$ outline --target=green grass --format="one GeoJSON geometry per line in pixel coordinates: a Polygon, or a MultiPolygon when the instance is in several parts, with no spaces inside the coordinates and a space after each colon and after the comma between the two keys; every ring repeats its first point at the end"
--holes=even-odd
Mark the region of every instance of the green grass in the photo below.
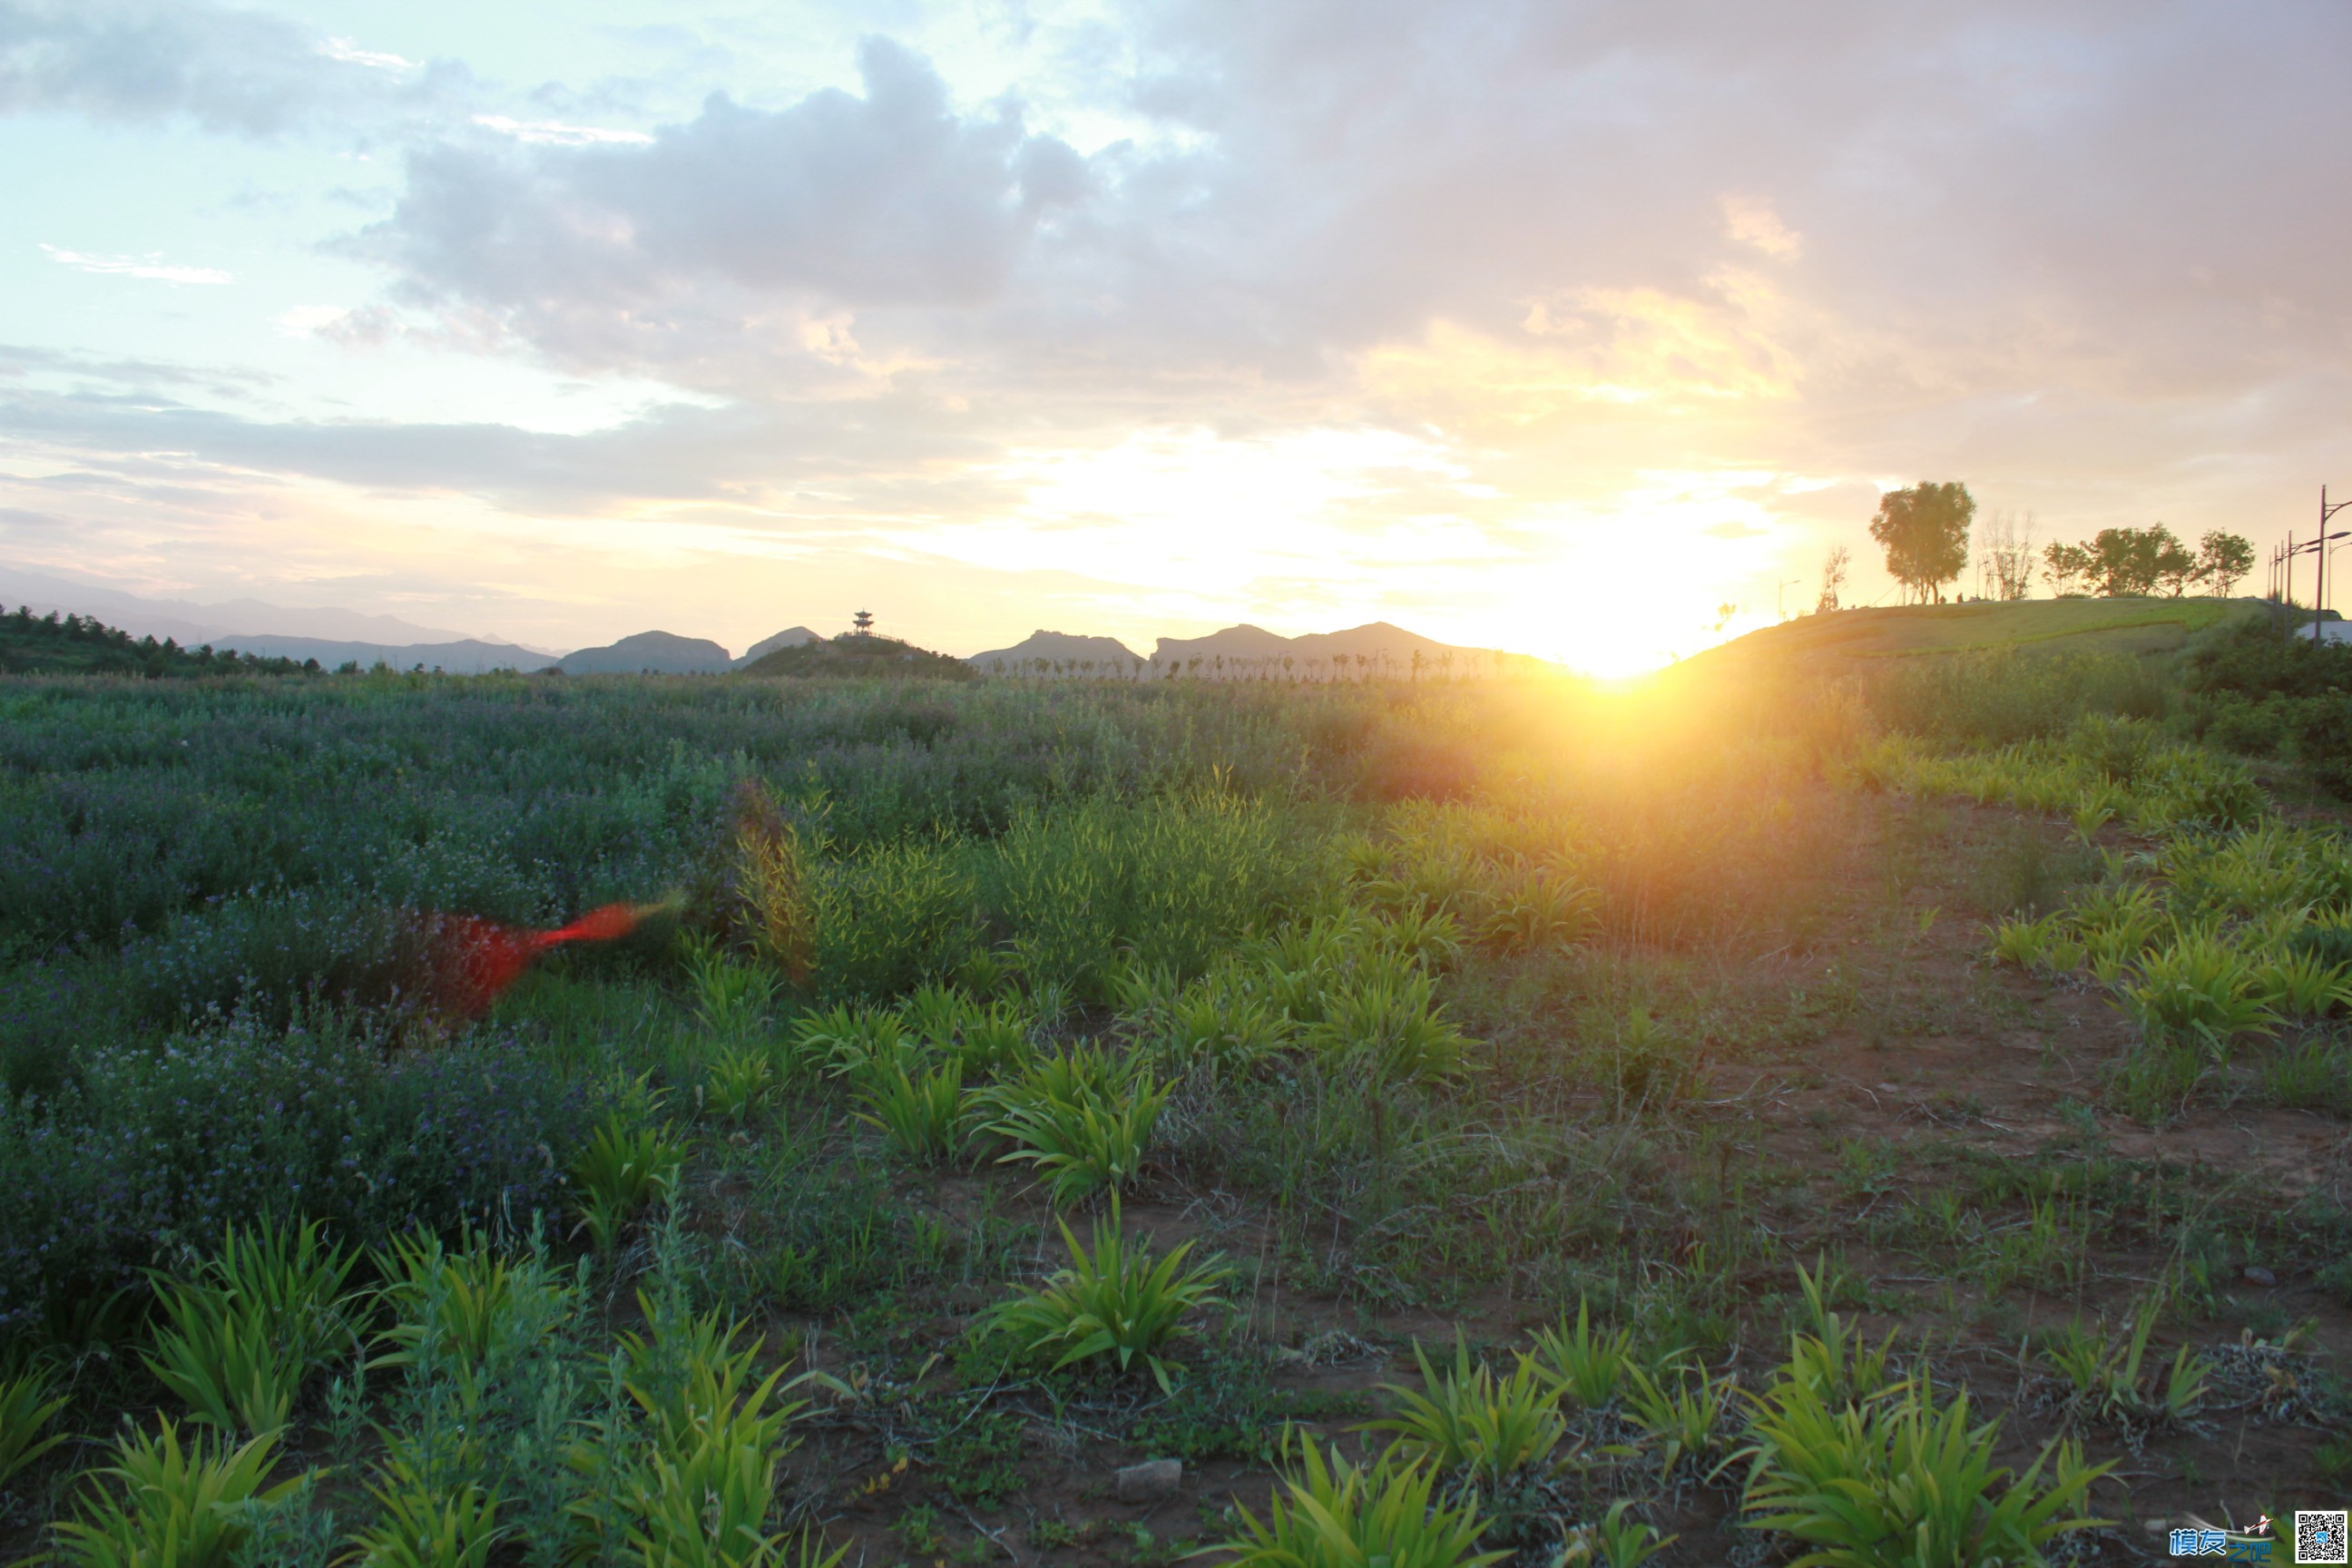
{"type": "Polygon", "coordinates": [[[2260,613],[2253,600],[2187,598],[2049,599],[1854,609],[1798,619],[1746,635],[1703,657],[1709,659],[1743,657],[1880,659],[1928,654],[2014,650],[2039,653],[2158,655],[2186,648],[2197,635],[2260,613]]]}
{"type": "Polygon", "coordinates": [[[2351,1218],[2280,1181],[2298,1144],[2237,1142],[2228,1164],[2147,1157],[2150,1121],[2193,1147],[2273,1107],[2315,1135],[2339,1132],[2352,853],[2337,823],[2275,805],[2266,773],[2204,746],[2161,664],[1972,653],[1832,684],[1726,664],[1626,691],[1572,682],[1353,685],[649,680],[0,680],[1,892],[0,1024],[0,1558],[58,1543],[34,1521],[131,1510],[106,1450],[124,1415],[214,1422],[173,1489],[255,1430],[334,1473],[237,1513],[253,1561],[826,1563],[840,1548],[798,1522],[849,1510],[868,1547],[967,1565],[1044,1540],[1160,1564],[1203,1530],[1236,1557],[1696,1564],[1732,1557],[1743,1521],[1780,1557],[1816,1547],[1877,1563],[1924,1527],[1954,1562],[2079,1514],[2071,1479],[2128,1451],[2146,1511],[2231,1485],[2240,1415],[2285,1493],[2322,1470],[2344,1396],[2291,1320],[2342,1331],[2351,1218]],[[552,953],[480,1017],[409,989],[418,908],[545,925],[615,899],[666,911],[629,942],[552,953]],[[1220,1464],[1249,1511],[1194,1522],[1197,1479],[1136,1536],[1107,1489],[1117,1468],[1158,1457],[1220,1464]],[[181,1310],[236,1297],[234,1333],[181,1310]]]}

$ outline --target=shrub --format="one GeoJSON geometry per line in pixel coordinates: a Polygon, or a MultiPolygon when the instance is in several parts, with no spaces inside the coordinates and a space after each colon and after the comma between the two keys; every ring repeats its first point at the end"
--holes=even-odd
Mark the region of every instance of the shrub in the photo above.
{"type": "Polygon", "coordinates": [[[1556,1387],[1530,1357],[1521,1355],[1510,1375],[1499,1378],[1482,1362],[1474,1367],[1466,1347],[1457,1337],[1455,1364],[1444,1374],[1432,1368],[1421,1345],[1414,1348],[1423,1384],[1419,1391],[1384,1384],[1383,1390],[1396,1396],[1402,1407],[1398,1415],[1369,1423],[1363,1429],[1395,1433],[1394,1448],[1406,1458],[1424,1458],[1439,1471],[1474,1476],[1490,1499],[1510,1479],[1523,1473],[1557,1468],[1556,1455],[1566,1434],[1556,1387]]]}
{"type": "Polygon", "coordinates": [[[1327,1459],[1311,1439],[1300,1444],[1296,1473],[1273,1495],[1265,1521],[1237,1505],[1240,1531],[1217,1544],[1235,1568],[1482,1568],[1510,1556],[1507,1552],[1478,1552],[1475,1549],[1488,1524],[1472,1502],[1453,1503],[1435,1498],[1435,1473],[1417,1461],[1401,1464],[1387,1455],[1367,1467],[1354,1466],[1333,1448],[1327,1459]]]}
{"type": "Polygon", "coordinates": [[[1024,811],[997,842],[985,878],[984,901],[992,917],[1011,931],[1014,963],[1032,989],[1066,989],[1088,1001],[1106,998],[1123,948],[1135,963],[1167,965],[1181,976],[1200,973],[1239,936],[1262,928],[1304,893],[1311,879],[1308,858],[1285,836],[1265,805],[1221,793],[1202,792],[1132,805],[1099,798],[1055,812],[1024,811]]]}
{"type": "Polygon", "coordinates": [[[1631,1418],[1657,1448],[1661,1470],[1670,1474],[1685,1462],[1711,1476],[1717,1468],[1706,1465],[1723,1447],[1725,1424],[1733,1391],[1729,1379],[1712,1379],[1703,1370],[1685,1368],[1669,1383],[1666,1370],[1654,1376],[1644,1368],[1630,1368],[1627,1403],[1631,1418]]]}
{"type": "Polygon", "coordinates": [[[396,1237],[374,1260],[395,1320],[379,1337],[378,1343],[394,1347],[372,1358],[371,1367],[430,1367],[448,1360],[472,1367],[509,1357],[531,1345],[569,1310],[570,1290],[549,1278],[540,1259],[527,1256],[519,1260],[502,1256],[478,1234],[454,1253],[431,1236],[396,1237]]]}
{"type": "Polygon", "coordinates": [[[909,841],[875,846],[851,858],[824,864],[811,882],[813,982],[824,997],[878,1000],[952,973],[978,949],[980,929],[974,855],[952,842],[909,841]]]}
{"type": "Polygon", "coordinates": [[[1596,1333],[1591,1327],[1588,1304],[1581,1297],[1573,1330],[1564,1321],[1553,1328],[1538,1331],[1534,1337],[1538,1361],[1562,1394],[1576,1400],[1585,1410],[1601,1410],[1614,1399],[1632,1362],[1633,1333],[1622,1329],[1612,1333],[1596,1333]]]}
{"type": "Polygon", "coordinates": [[[2294,952],[2259,963],[2254,978],[2254,989],[2274,996],[2281,1010],[2290,1017],[2319,1018],[2352,1005],[2352,964],[2326,963],[2309,952],[2294,952]]]}
{"type": "Polygon", "coordinates": [[[1958,1568],[1995,1568],[2042,1560],[2042,1547],[2063,1533],[2103,1524],[2081,1511],[2092,1484],[2113,1466],[2088,1467],[2073,1445],[2045,1450],[2021,1479],[1991,1462],[1998,1423],[1970,1426],[1965,1392],[1940,1410],[1907,1383],[1859,1405],[1831,1406],[1817,1383],[1797,1378],[1782,1382],[1759,1401],[1751,1423],[1754,1443],[1743,1453],[1751,1465],[1744,1502],[1748,1528],[1786,1533],[1812,1549],[1810,1561],[1861,1568],[1913,1568],[1927,1562],[1958,1568]]]}
{"type": "Polygon", "coordinates": [[[778,977],[773,969],[736,961],[716,943],[706,939],[688,942],[685,959],[693,992],[696,1015],[706,1029],[721,1039],[740,1039],[758,1028],[773,1005],[778,977]]]}
{"type": "Polygon", "coordinates": [[[2084,944],[2067,934],[2069,917],[2063,913],[2053,913],[2035,920],[2014,918],[2001,921],[1996,927],[1990,954],[1995,960],[2031,969],[2043,969],[2062,974],[2078,966],[2086,955],[2084,944]]]}
{"type": "Polygon", "coordinates": [[[50,1396],[49,1379],[37,1373],[27,1373],[0,1381],[0,1486],[66,1440],[66,1433],[47,1431],[50,1424],[69,1402],[66,1395],[50,1396]]]}
{"type": "Polygon", "coordinates": [[[1029,1035],[1032,1020],[1014,1002],[1003,998],[982,1005],[962,991],[933,984],[919,988],[908,999],[904,1009],[908,1026],[924,1044],[961,1062],[968,1076],[976,1076],[1020,1065],[1031,1055],[1029,1035]]]}
{"type": "Polygon", "coordinates": [[[914,1043],[898,1011],[866,1005],[838,1005],[828,1009],[806,1015],[795,1027],[793,1044],[796,1056],[803,1061],[821,1064],[835,1074],[854,1073],[877,1058],[896,1062],[911,1056],[914,1043]]]}
{"type": "Polygon", "coordinates": [[[1560,1568],[1587,1564],[1596,1568],[1640,1568],[1679,1538],[1675,1536],[1661,1537],[1654,1527],[1645,1522],[1626,1520],[1632,1502],[1622,1499],[1612,1503],[1601,1520],[1570,1532],[1559,1560],[1560,1568]]]}
{"type": "Polygon", "coordinates": [[[2342,1112],[2352,1106],[2352,1054],[2340,1045],[2323,1039],[2309,1039],[2292,1049],[2278,1050],[2263,1065],[2264,1090],[2273,1103],[2283,1106],[2342,1112]]]}
{"type": "Polygon", "coordinates": [[[1645,1008],[1634,1007],[1616,1026],[1610,1050],[1611,1075],[1620,1112],[1635,1111],[1652,1105],[1668,1105],[1682,1095],[1693,1075],[1687,1051],[1667,1028],[1654,1021],[1645,1008]]]}
{"type": "Polygon", "coordinates": [[[1471,1042],[1444,1016],[1429,975],[1414,973],[1402,975],[1362,976],[1326,995],[1323,1017],[1305,1033],[1305,1042],[1312,1048],[1358,1058],[1379,1081],[1435,1081],[1464,1071],[1463,1053],[1471,1042]]]}
{"type": "Polygon", "coordinates": [[[963,1144],[964,1117],[963,1063],[951,1059],[916,1075],[900,1063],[877,1061],[866,1068],[858,1092],[868,1108],[858,1119],[883,1130],[910,1159],[929,1163],[952,1159],[963,1144]]]}
{"type": "Polygon", "coordinates": [[[1150,1042],[1174,1065],[1207,1062],[1223,1070],[1247,1070],[1287,1045],[1295,1035],[1292,1021],[1262,992],[1247,984],[1241,974],[1226,969],[1188,986],[1160,1009],[1156,1026],[1145,1024],[1150,1042]]]}
{"type": "Polygon", "coordinates": [[[2121,987],[2121,1004],[2150,1037],[2197,1038],[2215,1058],[2225,1058],[2231,1039],[2244,1033],[2269,1033],[2278,1021],[2271,1004],[2274,998],[2255,964],[2242,951],[2207,932],[2194,930],[2179,933],[2170,945],[2150,952],[2141,963],[2139,976],[2121,987]]]}
{"type": "Polygon", "coordinates": [[[354,1552],[343,1560],[369,1568],[486,1568],[492,1552],[511,1531],[498,1521],[501,1500],[497,1490],[469,1484],[453,1488],[430,1488],[408,1467],[401,1464],[369,1490],[379,1510],[377,1521],[352,1536],[354,1552]]]}
{"type": "Polygon", "coordinates": [[[95,1472],[120,1483],[119,1489],[94,1479],[80,1517],[56,1524],[62,1561],[80,1568],[226,1568],[256,1524],[256,1504],[265,1509],[299,1490],[302,1477],[268,1489],[262,1485],[277,1461],[273,1437],[258,1436],[235,1449],[197,1440],[184,1449],[172,1422],[164,1418],[156,1436],[128,1433],[116,1445],[114,1463],[95,1472]]]}
{"type": "Polygon", "coordinates": [[[1599,922],[1599,895],[1595,890],[1571,879],[1522,866],[1493,900],[1492,910],[1478,925],[1479,941],[1506,952],[1523,952],[1541,947],[1575,945],[1588,937],[1599,922]]]}
{"type": "Polygon", "coordinates": [[[321,1242],[321,1221],[284,1227],[267,1218],[257,1229],[243,1233],[232,1226],[196,1281],[175,1281],[157,1276],[157,1300],[171,1325],[157,1336],[156,1353],[144,1359],[154,1375],[189,1405],[196,1419],[231,1433],[240,1428],[257,1436],[280,1431],[309,1373],[356,1342],[356,1300],[345,1288],[359,1255],[321,1242]]]}
{"type": "Polygon", "coordinates": [[[321,1013],[279,1031],[252,1014],[174,1034],[154,1047],[101,1047],[84,1053],[79,1085],[52,1101],[0,1103],[0,1327],[46,1321],[53,1333],[71,1333],[79,1310],[138,1282],[146,1266],[213,1247],[226,1227],[315,1215],[358,1244],[419,1226],[443,1232],[554,1210],[565,1200],[564,1169],[601,1109],[588,1087],[555,1074],[514,1039],[484,1033],[430,1052],[393,1052],[352,1019],[321,1013]]]}
{"type": "Polygon", "coordinates": [[[1017,1144],[999,1163],[1028,1163],[1045,1177],[1055,1204],[1069,1204],[1106,1189],[1116,1191],[1134,1180],[1171,1085],[1153,1082],[1132,1058],[1118,1063],[1098,1048],[1076,1047],[1065,1056],[1041,1058],[1020,1079],[982,1092],[982,1100],[995,1114],[983,1130],[1017,1144]]]}
{"type": "Polygon", "coordinates": [[[777,1075],[772,1053],[760,1047],[745,1046],[727,1049],[711,1064],[701,1093],[704,1108],[735,1123],[744,1123],[764,1105],[776,1087],[777,1075]]]}
{"type": "Polygon", "coordinates": [[[672,1138],[667,1125],[629,1128],[617,1113],[608,1117],[583,1150],[572,1167],[582,1223],[598,1251],[609,1251],[628,1222],[648,1205],[667,1199],[675,1185],[685,1155],[684,1145],[672,1138]]]}
{"type": "Polygon", "coordinates": [[[170,1326],[157,1335],[156,1353],[142,1358],[158,1381],[188,1405],[194,1418],[232,1434],[240,1429],[257,1436],[274,1436],[285,1427],[302,1379],[303,1366],[273,1331],[268,1315],[253,1305],[204,1286],[163,1284],[157,1298],[170,1326]]]}
{"type": "Polygon", "coordinates": [[[1188,1331],[1181,1321],[1188,1313],[1223,1306],[1215,1289],[1234,1273],[1223,1266],[1181,1267],[1193,1244],[1186,1242],[1155,1262],[1147,1247],[1126,1241],[1116,1200],[1110,1218],[1095,1224],[1091,1253],[1063,1224],[1060,1227],[1071,1262],[1035,1290],[1018,1290],[988,1316],[984,1331],[1014,1340],[1021,1353],[1034,1359],[1050,1358],[1054,1371],[1099,1358],[1111,1361],[1122,1374],[1141,1363],[1165,1393],[1171,1387],[1168,1363],[1160,1352],[1188,1331]]]}
{"type": "Polygon", "coordinates": [[[1831,1398],[1871,1397],[1894,1385],[1890,1366],[1894,1339],[1893,1331],[1874,1350],[1840,1314],[1827,1309],[1822,1284],[1829,1270],[1818,1259],[1814,1272],[1809,1273],[1800,1265],[1797,1271],[1801,1295],[1814,1332],[1791,1334],[1791,1358],[1785,1369],[1785,1376],[1811,1384],[1831,1398]]]}
{"type": "Polygon", "coordinates": [[[775,1475],[786,1430],[803,1405],[774,1398],[784,1373],[781,1366],[755,1384],[751,1374],[761,1343],[737,1347],[740,1329],[711,1316],[680,1321],[675,1306],[644,1303],[656,1331],[652,1341],[625,1335],[626,1391],[646,1418],[652,1447],[643,1464],[622,1482],[631,1542],[653,1568],[764,1568],[782,1560],[781,1542],[762,1531],[776,1500],[775,1475]]]}
{"type": "Polygon", "coordinates": [[[2135,1313],[2127,1330],[2116,1334],[2093,1333],[2079,1322],[2070,1323],[2044,1347],[2044,1360],[2068,1386],[2067,1410],[2070,1417],[2103,1420],[2126,1425],[2156,1421],[2183,1423],[2209,1392],[2212,1363],[2182,1345],[2158,1384],[2153,1368],[2143,1371],[2150,1338],[2164,1302],[2160,1294],[2149,1297],[2135,1313]]]}

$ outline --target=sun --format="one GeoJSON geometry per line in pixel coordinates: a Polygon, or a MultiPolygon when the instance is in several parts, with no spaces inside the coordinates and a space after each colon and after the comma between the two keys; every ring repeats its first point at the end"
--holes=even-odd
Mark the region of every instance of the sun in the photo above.
{"type": "Polygon", "coordinates": [[[1719,639],[1713,627],[1717,584],[1695,580],[1660,581],[1657,548],[1637,529],[1587,532],[1553,561],[1490,576],[1488,611],[1507,647],[1551,660],[1586,675],[1614,679],[1654,671],[1719,639]]]}

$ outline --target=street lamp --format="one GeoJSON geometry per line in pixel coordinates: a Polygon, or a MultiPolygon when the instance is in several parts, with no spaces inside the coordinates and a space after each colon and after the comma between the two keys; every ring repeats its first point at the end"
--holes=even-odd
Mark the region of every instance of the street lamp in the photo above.
{"type": "MultiPolygon", "coordinates": [[[[2285,552],[2290,574],[2288,601],[2292,603],[2291,583],[2292,557],[2305,553],[2315,553],[2315,578],[2314,615],[2314,643],[2321,641],[2320,618],[2323,612],[2327,562],[2341,545],[2328,548],[2329,542],[2352,538],[2352,531],[2336,531],[2299,544],[2293,545],[2285,552]]],[[[2352,504],[2348,501],[2330,507],[2327,515],[2352,504]]]]}
{"type": "MultiPolygon", "coordinates": [[[[1787,618],[1784,599],[1785,587],[1803,583],[1804,578],[1788,580],[1776,584],[1776,618],[1783,622],[1787,618]]],[[[2352,501],[2342,504],[2352,505],[2352,501]]]]}
{"type": "Polygon", "coordinates": [[[2311,548],[2318,552],[2316,566],[2317,577],[2315,592],[2315,614],[2313,641],[2316,646],[2323,637],[2321,619],[2326,603],[2326,563],[2330,552],[2325,549],[2329,540],[2347,537],[2345,530],[2330,535],[2327,531],[2327,523],[2336,512],[2352,505],[2352,501],[2329,504],[2326,487],[2323,484],[2320,500],[2320,536],[2312,542],[2311,548]]]}

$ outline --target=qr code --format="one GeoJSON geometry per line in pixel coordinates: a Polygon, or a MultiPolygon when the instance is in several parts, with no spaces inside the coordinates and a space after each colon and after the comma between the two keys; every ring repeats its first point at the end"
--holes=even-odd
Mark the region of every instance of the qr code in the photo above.
{"type": "Polygon", "coordinates": [[[2347,1552],[2347,1510],[2299,1510],[2295,1513],[2294,1562],[2299,1564],[2343,1564],[2352,1562],[2352,1553],[2347,1552]]]}

